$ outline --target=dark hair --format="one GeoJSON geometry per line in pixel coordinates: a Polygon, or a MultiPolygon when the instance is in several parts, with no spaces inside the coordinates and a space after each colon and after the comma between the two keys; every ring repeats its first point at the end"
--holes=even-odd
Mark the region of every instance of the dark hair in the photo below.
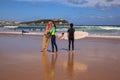
{"type": "Polygon", "coordinates": [[[55,33],[56,31],[56,25],[57,24],[53,23],[55,28],[55,33]]]}
{"type": "Polygon", "coordinates": [[[55,28],[56,30],[56,25],[57,24],[53,23],[55,28]]]}
{"type": "Polygon", "coordinates": [[[73,28],[73,23],[70,23],[70,27],[73,28]]]}
{"type": "Polygon", "coordinates": [[[54,24],[55,29],[56,28],[56,24],[54,24]]]}

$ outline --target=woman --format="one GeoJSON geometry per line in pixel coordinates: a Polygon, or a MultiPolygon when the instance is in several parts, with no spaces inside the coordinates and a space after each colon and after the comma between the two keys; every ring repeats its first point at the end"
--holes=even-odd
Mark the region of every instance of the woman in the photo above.
{"type": "Polygon", "coordinates": [[[54,45],[56,49],[56,52],[58,52],[58,50],[56,42],[56,35],[55,37],[56,29],[56,25],[54,23],[54,25],[50,31],[51,37],[51,41],[52,49],[52,53],[50,54],[54,54],[54,45]]]}

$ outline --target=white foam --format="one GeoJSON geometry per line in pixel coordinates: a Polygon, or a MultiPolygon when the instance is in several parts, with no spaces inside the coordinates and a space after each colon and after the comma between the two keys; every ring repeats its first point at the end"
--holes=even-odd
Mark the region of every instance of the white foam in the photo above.
{"type": "MultiPolygon", "coordinates": [[[[43,35],[45,33],[40,32],[42,33],[38,32],[30,32],[28,33],[23,33],[24,36],[25,35],[43,35]]],[[[22,33],[23,32],[0,32],[0,34],[16,34],[21,35],[22,33]]]]}
{"type": "MultiPolygon", "coordinates": [[[[101,35],[92,35],[90,34],[86,37],[91,37],[104,38],[119,38],[120,40],[120,36],[113,36],[101,35]]],[[[27,33],[23,33],[23,35],[43,35],[45,33],[41,32],[31,32],[27,33]]],[[[22,35],[22,32],[6,32],[2,31],[1,33],[0,31],[0,34],[9,34],[7,35],[12,34],[15,35],[13,34],[22,35]]],[[[56,35],[61,34],[57,32],[56,35]]]]}
{"type": "Polygon", "coordinates": [[[4,28],[18,28],[18,26],[4,26],[4,28]]]}
{"type": "Polygon", "coordinates": [[[100,27],[101,29],[110,30],[120,30],[120,27],[100,27]]]}

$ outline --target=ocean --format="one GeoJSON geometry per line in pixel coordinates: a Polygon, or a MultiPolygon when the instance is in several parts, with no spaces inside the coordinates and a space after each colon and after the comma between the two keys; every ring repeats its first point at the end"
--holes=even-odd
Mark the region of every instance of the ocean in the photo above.
{"type": "MultiPolygon", "coordinates": [[[[90,25],[84,26],[78,25],[73,27],[76,29],[74,30],[79,31],[84,31],[89,33],[89,35],[95,35],[98,36],[96,35],[101,36],[120,36],[120,25],[108,25],[110,26],[102,25],[96,25],[92,26],[90,25]]],[[[28,32],[43,33],[45,29],[45,26],[16,26],[18,27],[14,26],[16,27],[12,26],[13,27],[9,26],[4,26],[0,25],[0,32],[22,32],[20,31],[24,30],[28,32]]],[[[57,33],[67,32],[68,28],[70,27],[68,26],[57,26],[57,33]]]]}

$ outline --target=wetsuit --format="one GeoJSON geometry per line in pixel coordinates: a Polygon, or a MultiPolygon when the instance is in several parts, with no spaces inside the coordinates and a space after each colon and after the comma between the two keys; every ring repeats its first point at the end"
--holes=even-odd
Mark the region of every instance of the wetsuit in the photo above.
{"type": "Polygon", "coordinates": [[[68,28],[68,37],[69,45],[68,46],[70,51],[71,43],[72,41],[72,50],[74,50],[74,35],[75,29],[74,28],[70,28],[69,30],[68,28]]]}

